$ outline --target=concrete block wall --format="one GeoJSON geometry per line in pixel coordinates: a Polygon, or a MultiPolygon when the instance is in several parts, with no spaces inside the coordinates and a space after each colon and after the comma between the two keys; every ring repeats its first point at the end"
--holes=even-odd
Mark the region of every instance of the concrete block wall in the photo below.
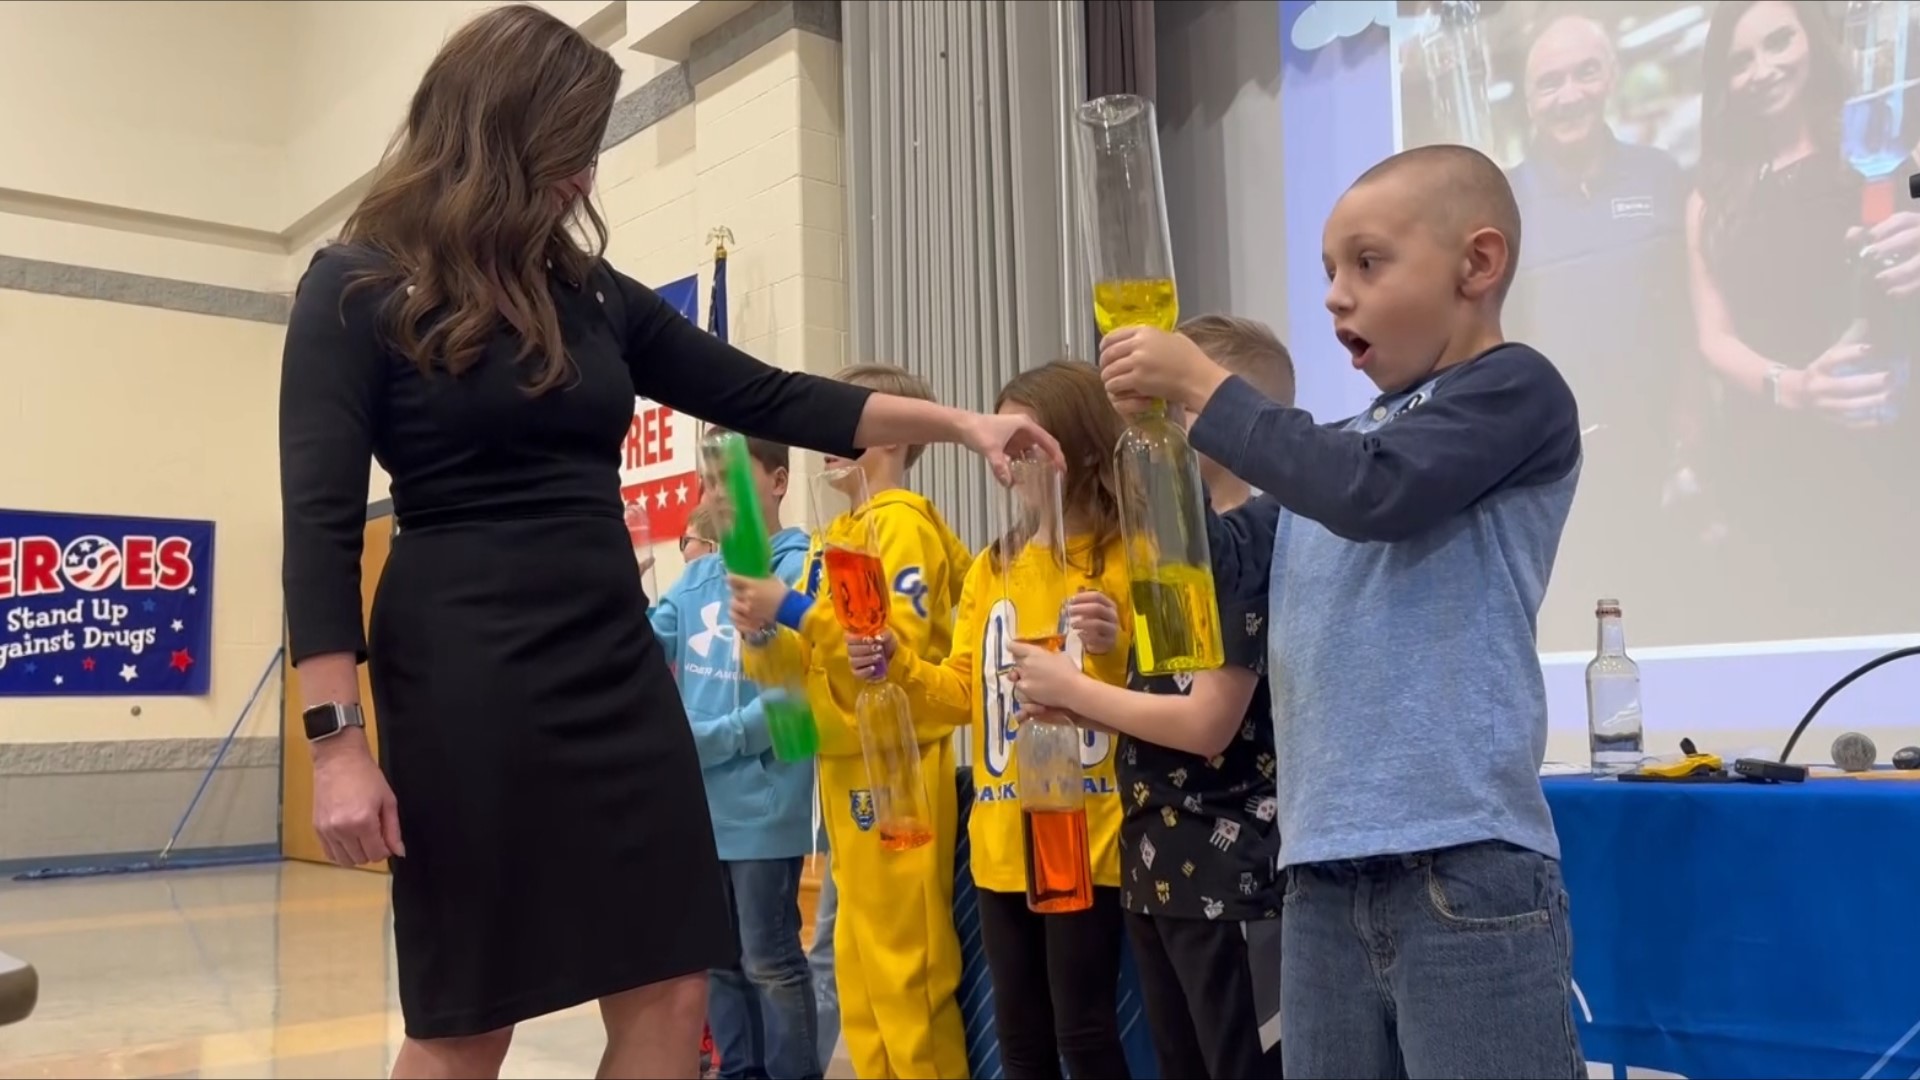
{"type": "MultiPolygon", "coordinates": [[[[837,3],[764,3],[696,42],[685,64],[655,82],[686,74],[691,102],[652,121],[602,153],[598,181],[601,204],[611,232],[609,257],[615,266],[646,284],[659,285],[699,273],[701,322],[708,317],[714,250],[707,235],[722,226],[734,236],[728,252],[730,340],[745,351],[783,368],[829,374],[847,363],[844,252],[844,194],[841,183],[842,125],[837,3]]],[[[804,523],[807,502],[803,477],[816,467],[811,454],[795,454],[795,476],[783,516],[789,524],[804,523]]],[[[679,569],[677,554],[662,545],[658,570],[663,587],[679,569]]]]}

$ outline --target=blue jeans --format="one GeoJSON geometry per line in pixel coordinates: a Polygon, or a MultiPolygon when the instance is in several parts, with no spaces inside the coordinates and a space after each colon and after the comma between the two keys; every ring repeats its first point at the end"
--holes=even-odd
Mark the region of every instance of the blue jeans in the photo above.
{"type": "Polygon", "coordinates": [[[834,962],[834,934],[837,911],[837,888],[834,883],[830,855],[823,862],[823,875],[816,908],[814,941],[808,956],[813,982],[818,1013],[817,1044],[823,1071],[828,1067],[838,1043],[840,1032],[840,1018],[834,962]]]}
{"type": "Polygon", "coordinates": [[[1510,1078],[1583,1078],[1587,1075],[1570,1009],[1571,963],[1568,901],[1557,861],[1511,845],[1490,842],[1403,856],[1289,867],[1282,919],[1283,1064],[1286,1076],[1364,1080],[1437,1077],[1510,1078]]]}
{"type": "Polygon", "coordinates": [[[731,912],[742,948],[738,967],[710,971],[709,1024],[721,1063],[720,1076],[729,1080],[765,1077],[781,1080],[821,1077],[823,1071],[816,1043],[816,1004],[806,955],[801,946],[798,898],[802,858],[723,862],[722,867],[731,912]]]}

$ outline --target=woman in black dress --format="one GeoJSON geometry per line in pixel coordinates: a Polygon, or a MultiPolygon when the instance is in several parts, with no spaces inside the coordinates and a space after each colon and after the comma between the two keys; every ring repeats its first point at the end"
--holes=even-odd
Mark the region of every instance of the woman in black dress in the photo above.
{"type": "Polygon", "coordinates": [[[489,11],[450,39],[423,78],[390,159],[335,246],[316,256],[299,288],[285,348],[280,420],[287,613],[315,763],[315,823],[331,858],[346,867],[391,857],[400,993],[407,1033],[394,1076],[496,1076],[516,1022],[597,998],[609,1036],[601,1076],[695,1076],[708,971],[735,956],[694,746],[669,669],[651,632],[619,501],[617,463],[637,393],[740,432],[847,456],[858,447],[951,440],[969,446],[1003,469],[1008,452],[1058,448],[1033,424],[890,397],[769,367],[715,340],[598,258],[606,230],[585,197],[621,76],[615,61],[566,25],[529,6],[489,11]],[[359,565],[370,457],[391,473],[398,533],[363,636],[359,565]],[[384,745],[376,767],[359,725],[356,663],[368,660],[384,745]],[[569,227],[584,218],[599,242],[584,249],[569,227]]]}

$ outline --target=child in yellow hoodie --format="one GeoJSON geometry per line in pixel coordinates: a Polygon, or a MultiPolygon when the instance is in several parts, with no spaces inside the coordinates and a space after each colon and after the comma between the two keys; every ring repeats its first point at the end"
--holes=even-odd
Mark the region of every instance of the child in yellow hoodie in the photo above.
{"type": "MultiPolygon", "coordinates": [[[[1083,735],[1081,760],[1086,779],[1086,813],[1095,895],[1092,909],[1070,914],[1036,914],[1026,904],[1024,841],[1013,743],[1017,726],[1011,684],[1002,673],[1011,669],[1016,597],[1008,596],[1001,555],[991,548],[975,560],[962,587],[952,651],[943,661],[904,636],[846,643],[856,674],[879,669],[906,689],[917,723],[972,724],[975,799],[969,830],[982,936],[995,998],[995,1018],[1002,1064],[1008,1078],[1058,1076],[1063,1057],[1068,1075],[1112,1080],[1129,1076],[1117,1021],[1117,991],[1123,936],[1118,840],[1123,812],[1117,792],[1113,738],[1104,732],[1083,735]]],[[[1127,681],[1131,618],[1125,553],[1120,540],[1118,482],[1112,456],[1124,425],[1107,400],[1098,371],[1089,364],[1059,361],[1017,375],[999,394],[997,412],[1029,416],[1059,441],[1067,464],[1063,492],[1068,567],[1066,654],[1085,664],[1088,675],[1120,687],[1127,681]]]]}
{"type": "MultiPolygon", "coordinates": [[[[840,1000],[842,1031],[856,1076],[868,1079],[968,1076],[965,1036],[955,993],[962,973],[960,948],[952,917],[957,810],[953,734],[956,721],[942,716],[918,723],[921,765],[932,809],[934,841],[903,852],[881,849],[853,707],[865,680],[855,677],[827,589],[822,540],[853,524],[850,515],[818,525],[799,581],[793,590],[778,581],[734,578],[733,616],[737,626],[764,626],[776,621],[795,629],[809,650],[808,693],[819,732],[819,792],[837,893],[835,978],[840,1000]]],[[[924,447],[887,446],[868,449],[856,462],[866,476],[870,501],[854,513],[874,539],[890,588],[890,626],[909,651],[938,661],[949,651],[956,601],[972,557],[931,502],[901,485],[924,447]]],[[[844,368],[835,378],[883,393],[933,400],[925,382],[893,366],[870,364],[844,368]]],[[[855,463],[828,457],[828,470],[855,463]]]]}

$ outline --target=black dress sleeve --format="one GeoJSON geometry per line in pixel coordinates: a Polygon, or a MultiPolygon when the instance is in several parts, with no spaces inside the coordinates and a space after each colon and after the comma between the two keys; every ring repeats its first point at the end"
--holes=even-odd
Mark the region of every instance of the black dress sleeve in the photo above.
{"type": "Polygon", "coordinates": [[[842,457],[858,457],[854,436],[871,391],[814,375],[785,371],[759,361],[698,328],[649,288],[608,267],[617,288],[621,290],[626,322],[623,350],[637,393],[701,419],[747,435],[842,457]]]}
{"type": "Polygon", "coordinates": [[[373,302],[368,292],[358,292],[343,306],[343,288],[358,259],[331,249],[317,254],[297,289],[284,348],[279,421],[283,531],[283,584],[290,640],[290,659],[296,663],[312,656],[343,652],[366,658],[360,570],[374,434],[384,368],[372,321],[373,302]]]}

